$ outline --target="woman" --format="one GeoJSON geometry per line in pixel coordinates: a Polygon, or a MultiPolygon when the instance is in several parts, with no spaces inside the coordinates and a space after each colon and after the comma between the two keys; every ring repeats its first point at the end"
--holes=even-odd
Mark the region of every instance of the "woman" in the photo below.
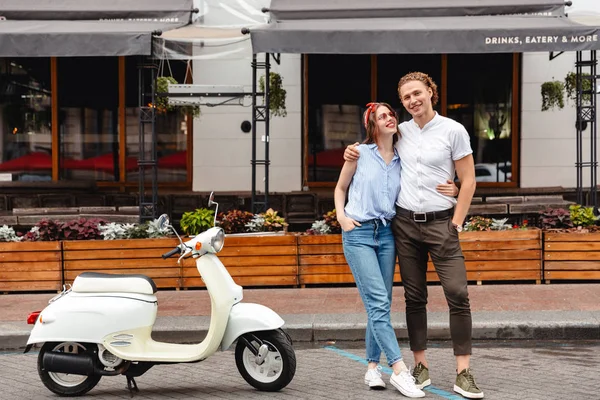
{"type": "MultiPolygon", "coordinates": [[[[390,381],[403,395],[413,398],[424,397],[425,393],[416,387],[414,379],[403,361],[398,343],[390,319],[393,279],[395,267],[395,245],[390,223],[395,215],[395,204],[400,188],[401,163],[394,146],[400,134],[396,114],[387,103],[369,103],[363,117],[368,138],[358,147],[361,156],[357,161],[345,162],[335,189],[334,198],[338,218],[342,231],[344,253],[353,275],[368,316],[368,323],[365,340],[368,368],[364,381],[372,390],[385,388],[378,365],[382,350],[393,371],[390,381]],[[349,201],[345,204],[347,190],[349,201]]],[[[454,194],[456,187],[450,183],[437,188],[441,192],[454,194]]]]}

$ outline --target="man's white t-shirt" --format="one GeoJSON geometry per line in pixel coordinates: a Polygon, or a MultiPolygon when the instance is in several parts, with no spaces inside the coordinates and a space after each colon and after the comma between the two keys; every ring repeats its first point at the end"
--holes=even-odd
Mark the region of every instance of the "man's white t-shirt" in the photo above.
{"type": "Polygon", "coordinates": [[[421,129],[414,120],[404,122],[399,125],[401,136],[396,145],[402,166],[401,179],[401,189],[396,204],[400,207],[411,211],[420,212],[442,211],[454,207],[457,199],[438,193],[436,189],[437,184],[447,183],[447,180],[454,180],[455,174],[454,162],[472,154],[468,132],[463,125],[451,119],[441,116],[436,113],[435,117],[421,129]]]}

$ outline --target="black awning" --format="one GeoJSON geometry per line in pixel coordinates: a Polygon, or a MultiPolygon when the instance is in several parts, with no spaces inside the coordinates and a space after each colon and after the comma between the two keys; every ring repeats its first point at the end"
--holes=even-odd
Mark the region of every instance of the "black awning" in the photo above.
{"type": "MultiPolygon", "coordinates": [[[[268,25],[250,30],[254,53],[329,53],[352,54],[419,53],[462,53],[574,51],[600,49],[600,20],[597,26],[580,24],[569,19],[560,11],[564,9],[563,0],[521,0],[519,6],[512,0],[499,1],[475,0],[424,0],[416,6],[393,7],[392,0],[381,1],[382,6],[393,15],[411,15],[392,17],[372,10],[380,3],[370,3],[372,9],[362,17],[357,17],[359,9],[364,8],[364,2],[349,0],[342,5],[334,0],[321,0],[318,9],[308,11],[303,15],[308,16],[320,9],[329,14],[330,18],[297,18],[302,15],[298,8],[306,3],[294,2],[297,11],[291,11],[291,0],[273,0],[272,16],[289,16],[290,19],[273,19],[268,25]],[[470,6],[470,2],[490,6],[486,11],[481,8],[475,13],[470,6]],[[435,16],[431,16],[430,8],[419,9],[436,3],[435,16]],[[438,15],[443,11],[448,15],[438,15]]],[[[396,5],[409,4],[400,0],[396,5]]],[[[316,4],[316,0],[309,0],[312,5],[316,4]]]]}
{"type": "Polygon", "coordinates": [[[142,3],[131,0],[106,2],[85,0],[36,0],[35,11],[31,11],[31,4],[25,1],[0,0],[0,57],[77,56],[111,56],[150,55],[152,51],[152,39],[153,35],[189,24],[192,10],[192,0],[171,0],[167,3],[160,0],[147,0],[142,3]]]}
{"type": "Polygon", "coordinates": [[[305,19],[376,18],[434,17],[439,16],[500,15],[523,15],[564,16],[564,0],[380,0],[373,2],[354,0],[337,1],[333,0],[272,0],[269,10],[274,21],[305,19]]]}

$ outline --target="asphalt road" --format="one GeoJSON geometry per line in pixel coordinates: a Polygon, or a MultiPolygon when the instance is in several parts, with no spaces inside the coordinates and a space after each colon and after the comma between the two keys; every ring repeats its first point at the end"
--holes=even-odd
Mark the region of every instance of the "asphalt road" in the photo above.
{"type": "MultiPolygon", "coordinates": [[[[139,399],[336,399],[340,400],[361,399],[399,399],[403,397],[389,385],[386,391],[369,392],[363,382],[364,366],[364,345],[360,343],[322,343],[315,345],[302,345],[296,349],[298,367],[295,378],[287,388],[277,393],[258,392],[248,385],[237,372],[233,351],[217,354],[201,363],[154,367],[136,380],[141,391],[133,397],[139,399]]],[[[516,399],[542,400],[555,399],[600,399],[600,391],[597,381],[600,371],[600,342],[586,342],[568,343],[552,342],[476,342],[472,364],[474,374],[487,399],[511,400],[516,399]]],[[[37,353],[24,354],[13,352],[0,352],[0,400],[58,398],[43,386],[37,374],[36,365],[37,353]]],[[[461,399],[452,390],[455,375],[452,351],[446,343],[433,343],[428,353],[433,386],[426,392],[429,399],[461,399]]],[[[99,384],[84,398],[105,399],[130,399],[125,377],[103,377],[99,384]]],[[[407,364],[412,364],[408,350],[404,352],[407,364]]]]}

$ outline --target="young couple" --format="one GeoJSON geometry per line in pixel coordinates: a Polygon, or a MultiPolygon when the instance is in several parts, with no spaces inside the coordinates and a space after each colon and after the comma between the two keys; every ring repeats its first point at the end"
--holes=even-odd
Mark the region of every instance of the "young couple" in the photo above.
{"type": "Polygon", "coordinates": [[[334,199],[342,232],[344,253],[353,274],[368,315],[368,323],[365,342],[368,365],[365,382],[372,389],[385,389],[378,364],[382,350],[393,371],[390,381],[403,395],[414,398],[426,396],[422,389],[431,384],[425,351],[427,343],[427,262],[430,255],[444,291],[450,311],[450,328],[457,368],[454,391],[467,398],[483,398],[483,393],[478,387],[470,370],[472,324],[464,259],[458,238],[475,190],[474,163],[467,130],[460,124],[437,114],[432,107],[438,102],[437,86],[429,76],[420,72],[412,72],[401,78],[398,85],[400,100],[413,119],[399,125],[395,112],[387,103],[369,103],[362,119],[368,135],[364,143],[348,146],[344,154],[345,161],[335,191],[334,199]],[[390,313],[396,253],[398,257],[405,295],[407,328],[415,366],[410,372],[403,361],[397,339],[390,320],[390,313]],[[456,172],[461,183],[460,195],[455,199],[458,190],[452,182],[456,172]]]}

